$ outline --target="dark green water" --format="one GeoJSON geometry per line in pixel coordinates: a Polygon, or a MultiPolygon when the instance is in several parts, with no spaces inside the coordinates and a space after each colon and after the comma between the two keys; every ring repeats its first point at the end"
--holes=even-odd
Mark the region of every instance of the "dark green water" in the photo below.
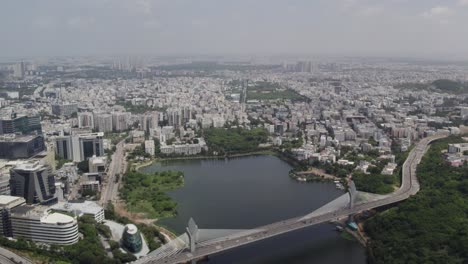
{"type": "MultiPolygon", "coordinates": [[[[274,156],[254,156],[223,160],[195,160],[171,161],[160,164],[154,164],[141,170],[148,172],[166,170],[179,170],[185,172],[185,186],[168,194],[178,202],[178,217],[160,220],[160,223],[180,233],[184,232],[187,223],[190,217],[194,218],[200,229],[247,229],[306,214],[339,196],[343,192],[338,190],[330,183],[300,183],[288,178],[288,173],[291,168],[287,163],[274,156]]],[[[323,224],[304,229],[215,255],[210,257],[209,263],[317,263],[330,264],[334,263],[361,264],[366,263],[365,250],[356,242],[348,241],[340,237],[331,224],[323,224]]]]}

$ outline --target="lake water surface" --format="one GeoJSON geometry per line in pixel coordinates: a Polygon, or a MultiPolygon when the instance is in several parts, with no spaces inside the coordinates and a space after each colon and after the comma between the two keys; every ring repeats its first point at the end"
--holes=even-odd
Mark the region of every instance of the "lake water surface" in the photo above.
{"type": "MultiPolygon", "coordinates": [[[[145,173],[164,170],[179,170],[185,173],[185,186],[168,194],[178,202],[178,213],[177,217],[159,220],[161,224],[179,233],[184,232],[189,218],[193,217],[200,229],[249,229],[309,213],[344,193],[330,183],[300,183],[287,176],[291,166],[274,156],[252,156],[223,160],[178,160],[156,163],[142,169],[145,173]]],[[[321,224],[256,243],[211,256],[208,263],[318,263],[331,264],[335,263],[362,264],[366,263],[365,250],[356,242],[348,241],[340,237],[331,224],[321,224]]]]}

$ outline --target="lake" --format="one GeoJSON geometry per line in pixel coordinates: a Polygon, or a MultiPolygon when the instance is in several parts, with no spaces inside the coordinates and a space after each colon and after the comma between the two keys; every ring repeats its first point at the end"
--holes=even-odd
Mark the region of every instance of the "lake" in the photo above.
{"type": "MultiPolygon", "coordinates": [[[[141,170],[145,172],[168,170],[179,170],[185,173],[185,186],[168,194],[178,203],[176,218],[160,219],[159,223],[178,233],[184,232],[188,221],[192,216],[200,229],[249,229],[309,213],[344,193],[336,189],[333,183],[300,183],[287,176],[291,166],[275,156],[251,156],[227,159],[191,160],[175,160],[155,163],[141,170]]],[[[321,224],[242,247],[211,256],[208,263],[321,263],[330,264],[334,263],[361,264],[366,263],[365,249],[356,242],[342,239],[331,224],[321,224]]]]}

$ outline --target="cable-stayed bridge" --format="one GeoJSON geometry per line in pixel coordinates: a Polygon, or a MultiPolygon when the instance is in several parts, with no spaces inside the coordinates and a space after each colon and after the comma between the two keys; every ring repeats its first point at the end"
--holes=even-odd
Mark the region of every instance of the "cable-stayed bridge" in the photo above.
{"type": "Polygon", "coordinates": [[[438,139],[445,137],[445,135],[438,135],[422,139],[410,152],[402,168],[402,183],[399,189],[392,193],[387,195],[378,195],[357,191],[352,180],[349,184],[348,192],[314,211],[309,214],[285,220],[248,230],[227,230],[199,229],[194,220],[190,219],[186,232],[182,235],[152,252],[147,256],[134,262],[137,263],[152,263],[156,264],[163,263],[171,264],[193,262],[206,256],[262,240],[285,233],[322,223],[346,217],[367,210],[399,202],[404,200],[417,193],[420,188],[419,183],[416,177],[416,168],[431,142],[438,139]]]}

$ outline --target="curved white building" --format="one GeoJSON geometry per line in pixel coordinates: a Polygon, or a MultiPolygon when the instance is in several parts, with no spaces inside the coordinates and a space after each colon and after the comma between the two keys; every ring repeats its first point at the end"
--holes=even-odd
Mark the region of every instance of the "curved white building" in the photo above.
{"type": "Polygon", "coordinates": [[[23,205],[11,209],[10,219],[11,223],[11,229],[13,237],[25,239],[48,244],[69,245],[76,243],[79,239],[78,232],[78,224],[76,218],[64,214],[51,212],[49,208],[42,206],[35,206],[23,205]]]}

